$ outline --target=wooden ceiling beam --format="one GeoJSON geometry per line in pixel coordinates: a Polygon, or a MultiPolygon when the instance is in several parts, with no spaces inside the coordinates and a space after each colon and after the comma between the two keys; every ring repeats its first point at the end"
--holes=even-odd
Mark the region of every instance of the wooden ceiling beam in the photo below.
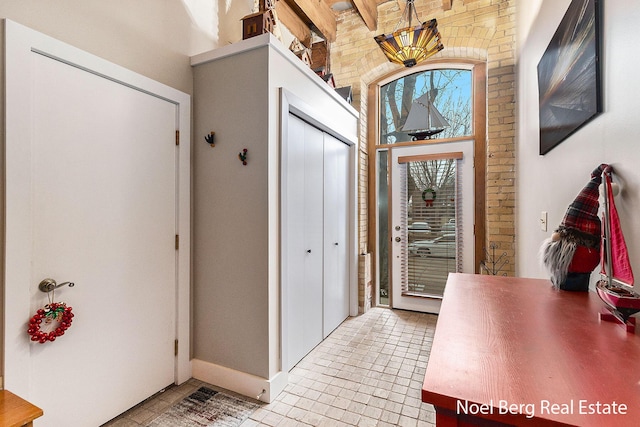
{"type": "Polygon", "coordinates": [[[377,2],[370,0],[352,0],[355,7],[365,23],[365,24],[370,31],[375,31],[377,28],[377,2]]]}
{"type": "Polygon", "coordinates": [[[329,5],[323,0],[284,0],[291,8],[295,12],[299,14],[304,22],[306,16],[306,23],[313,24],[327,41],[331,42],[335,41],[337,29],[336,17],[329,5]],[[301,10],[301,14],[297,12],[301,10]]]}
{"type": "Polygon", "coordinates": [[[277,1],[275,8],[277,18],[305,47],[310,48],[312,43],[311,36],[311,31],[309,27],[296,13],[285,1],[277,1]]]}

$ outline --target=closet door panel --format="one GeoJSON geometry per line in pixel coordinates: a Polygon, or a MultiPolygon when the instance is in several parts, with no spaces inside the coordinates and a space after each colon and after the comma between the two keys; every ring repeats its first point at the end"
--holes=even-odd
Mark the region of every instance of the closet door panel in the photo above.
{"type": "Polygon", "coordinates": [[[348,257],[348,183],[349,150],[346,145],[330,135],[325,134],[324,169],[324,179],[325,185],[324,200],[324,308],[323,337],[327,336],[349,316],[348,257]]]}
{"type": "Polygon", "coordinates": [[[323,337],[323,215],[323,196],[324,187],[323,178],[323,133],[318,129],[305,123],[304,203],[304,228],[303,233],[305,245],[304,258],[304,281],[303,285],[306,310],[304,314],[305,334],[305,355],[318,344],[322,341],[323,337]]]}
{"type": "Polygon", "coordinates": [[[323,189],[323,144],[322,133],[291,114],[288,121],[288,141],[285,156],[287,174],[286,178],[286,239],[283,255],[286,259],[286,267],[283,272],[284,294],[283,311],[283,329],[286,335],[283,347],[283,361],[285,370],[289,370],[322,340],[322,227],[323,205],[322,195],[323,189]]]}
{"type": "Polygon", "coordinates": [[[285,197],[287,201],[285,206],[286,228],[283,256],[286,260],[286,267],[283,272],[283,328],[284,334],[283,341],[283,361],[287,370],[291,369],[304,355],[303,341],[304,333],[304,323],[298,320],[304,316],[304,294],[302,286],[304,279],[304,241],[302,237],[304,230],[304,123],[294,116],[290,116],[288,122],[288,142],[285,157],[287,171],[285,197]]]}

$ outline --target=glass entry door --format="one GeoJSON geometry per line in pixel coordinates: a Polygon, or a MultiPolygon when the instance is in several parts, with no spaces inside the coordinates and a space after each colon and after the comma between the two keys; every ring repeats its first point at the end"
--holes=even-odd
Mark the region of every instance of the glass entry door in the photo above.
{"type": "Polygon", "coordinates": [[[473,142],[468,142],[406,147],[394,147],[391,151],[391,217],[389,235],[391,239],[391,307],[438,314],[449,272],[473,272],[474,247],[473,218],[473,142]]]}

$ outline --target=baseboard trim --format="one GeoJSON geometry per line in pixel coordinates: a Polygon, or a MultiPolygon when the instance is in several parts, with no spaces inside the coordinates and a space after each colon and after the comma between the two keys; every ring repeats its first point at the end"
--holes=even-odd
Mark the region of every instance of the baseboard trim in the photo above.
{"type": "Polygon", "coordinates": [[[193,378],[203,381],[267,403],[271,403],[284,389],[288,382],[288,376],[286,372],[279,371],[272,379],[267,379],[197,359],[192,359],[192,374],[193,378]]]}

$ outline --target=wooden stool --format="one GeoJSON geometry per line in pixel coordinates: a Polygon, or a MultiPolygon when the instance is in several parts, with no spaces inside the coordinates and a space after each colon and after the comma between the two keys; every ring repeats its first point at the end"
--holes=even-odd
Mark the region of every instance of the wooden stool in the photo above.
{"type": "Polygon", "coordinates": [[[6,390],[0,390],[0,427],[10,427],[33,426],[33,420],[43,415],[43,410],[21,398],[6,390]]]}

